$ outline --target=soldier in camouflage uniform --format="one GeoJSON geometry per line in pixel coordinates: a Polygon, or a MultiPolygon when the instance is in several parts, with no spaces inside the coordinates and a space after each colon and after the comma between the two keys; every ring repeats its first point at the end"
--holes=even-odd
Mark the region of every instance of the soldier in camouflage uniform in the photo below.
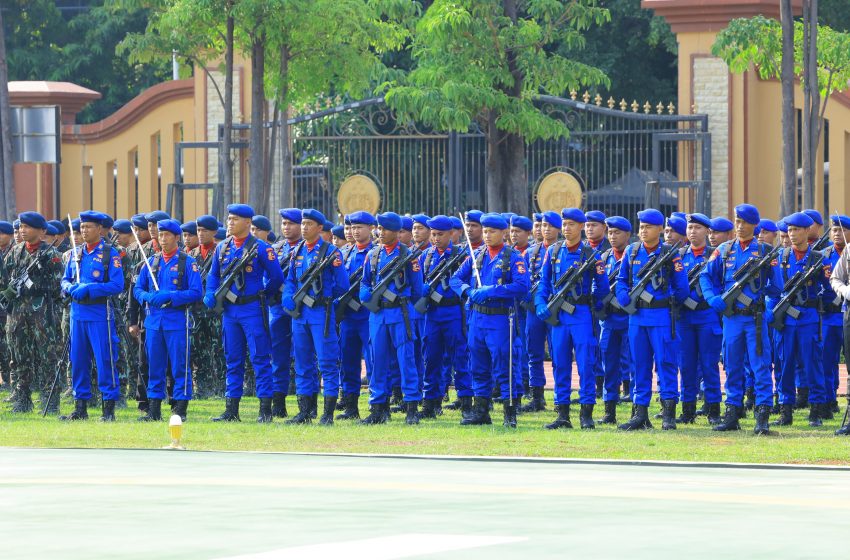
{"type": "MultiPolygon", "coordinates": [[[[68,344],[70,333],[70,298],[66,297],[62,297],[59,301],[59,305],[61,309],[61,331],[60,348],[62,348],[64,354],[64,345],[68,344]]],[[[58,365],[62,371],[66,389],[62,394],[63,398],[71,398],[72,392],[70,361],[66,353],[64,362],[58,365]]],[[[70,229],[75,241],[78,247],[83,243],[80,231],[80,222],[78,218],[72,221],[70,229]]],[[[62,254],[62,259],[63,271],[71,258],[72,250],[70,248],[62,254]]],[[[69,246],[71,245],[69,237],[69,246]]]]}
{"type": "MultiPolygon", "coordinates": [[[[130,394],[138,401],[138,409],[144,412],[148,411],[147,386],[148,373],[147,356],[145,350],[144,309],[134,297],[129,297],[127,301],[126,314],[128,331],[131,336],[130,343],[130,359],[134,361],[135,365],[134,369],[135,373],[130,379],[130,394]]],[[[147,258],[153,254],[153,249],[145,215],[139,214],[132,217],[131,222],[141,245],[141,250],[134,237],[133,242],[128,245],[127,253],[131,270],[131,291],[139,275],[143,262],[143,257],[147,258]]]]}
{"type": "MultiPolygon", "coordinates": [[[[224,393],[225,367],[221,318],[201,303],[194,307],[195,327],[192,334],[192,364],[196,398],[222,397],[224,393]]],[[[198,263],[204,288],[206,291],[206,278],[212,264],[216,245],[215,236],[218,229],[218,221],[214,216],[206,215],[198,218],[196,224],[199,246],[188,253],[198,263]]]]}
{"type": "MultiPolygon", "coordinates": [[[[0,386],[7,387],[11,386],[9,364],[9,350],[6,336],[0,336],[0,386]]],[[[8,253],[11,251],[14,232],[13,226],[10,222],[4,221],[0,221],[0,266],[8,253]]],[[[0,335],[5,334],[5,329],[7,314],[5,310],[0,309],[0,335]]]]}
{"type": "MultiPolygon", "coordinates": [[[[4,299],[9,302],[7,325],[10,350],[15,368],[12,374],[15,384],[15,396],[11,411],[17,413],[30,412],[33,407],[31,392],[35,380],[40,380],[40,388],[45,399],[56,370],[56,341],[47,325],[57,325],[58,314],[59,282],[62,275],[61,256],[56,250],[41,240],[47,228],[47,223],[43,216],[35,212],[25,212],[19,215],[21,235],[25,242],[14,247],[6,257],[0,275],[0,287],[4,299]]],[[[58,412],[59,392],[55,392],[47,411],[58,412]]]]}
{"type": "Polygon", "coordinates": [[[126,408],[126,398],[132,396],[130,384],[135,385],[139,372],[136,341],[129,336],[128,325],[128,300],[132,298],[133,276],[132,259],[127,249],[130,245],[135,243],[132,233],[132,222],[123,219],[114,221],[113,227],[115,240],[114,246],[121,257],[125,288],[115,299],[114,306],[115,312],[116,330],[119,340],[119,356],[117,362],[120,374],[119,379],[121,387],[121,393],[115,408],[126,408]]]}

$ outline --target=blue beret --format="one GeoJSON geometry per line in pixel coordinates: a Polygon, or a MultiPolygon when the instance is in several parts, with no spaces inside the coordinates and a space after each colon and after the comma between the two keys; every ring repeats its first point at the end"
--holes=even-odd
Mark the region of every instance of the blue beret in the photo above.
{"type": "Polygon", "coordinates": [[[430,218],[429,216],[419,213],[421,214],[413,214],[412,219],[414,223],[418,223],[426,227],[428,227],[427,223],[430,218]]]}
{"type": "Polygon", "coordinates": [[[170,215],[164,211],[158,210],[145,214],[144,217],[147,223],[156,223],[162,220],[170,219],[170,215]]]}
{"type": "MultiPolygon", "coordinates": [[[[428,228],[439,231],[448,231],[454,228],[454,226],[450,217],[443,215],[438,215],[428,220],[427,225],[428,228]]],[[[460,221],[458,218],[458,222],[460,221]]]]}
{"type": "Polygon", "coordinates": [[[402,227],[402,220],[400,216],[393,212],[388,212],[377,215],[377,221],[380,226],[390,231],[399,231],[402,227]]]}
{"type": "Polygon", "coordinates": [[[718,232],[726,232],[734,230],[734,225],[731,221],[726,218],[722,217],[718,217],[711,220],[711,230],[718,232]]]}
{"type": "Polygon", "coordinates": [[[219,227],[213,239],[222,240],[226,239],[227,234],[226,233],[226,228],[222,227],[219,227]]]}
{"type": "Polygon", "coordinates": [[[271,223],[268,217],[261,215],[256,215],[252,217],[252,225],[259,229],[263,231],[271,231],[272,229],[271,223]]]}
{"type": "Polygon", "coordinates": [[[673,231],[683,236],[687,234],[687,224],[686,220],[678,216],[671,216],[667,221],[667,225],[673,229],[673,231]]]}
{"type": "Polygon", "coordinates": [[[64,225],[61,221],[57,220],[51,220],[47,222],[49,225],[53,225],[57,232],[56,236],[57,235],[59,234],[63,234],[67,231],[64,225]]]}
{"type": "Polygon", "coordinates": [[[335,226],[335,224],[329,220],[326,220],[323,225],[323,231],[329,232],[333,231],[332,230],[335,226]]]}
{"type": "Polygon", "coordinates": [[[451,222],[453,230],[454,229],[464,229],[464,225],[462,221],[461,221],[459,217],[451,216],[449,218],[451,222]]]}
{"type": "Polygon", "coordinates": [[[782,219],[776,222],[777,228],[780,232],[787,233],[788,231],[788,226],[784,219],[782,219]]]}
{"type": "Polygon", "coordinates": [[[331,229],[332,235],[336,237],[341,239],[345,239],[344,230],[344,225],[336,225],[331,229]]]}
{"type": "Polygon", "coordinates": [[[124,234],[130,234],[132,230],[133,225],[131,221],[124,219],[119,219],[114,222],[113,228],[116,232],[124,234]]]}
{"type": "Polygon", "coordinates": [[[489,213],[481,215],[481,226],[486,227],[504,230],[504,229],[508,229],[508,225],[507,221],[503,218],[501,214],[495,213],[489,213]]]}
{"type": "Polygon", "coordinates": [[[102,227],[108,229],[112,228],[114,224],[114,220],[111,216],[107,214],[103,214],[103,219],[101,222],[102,227]]]}
{"type": "Polygon", "coordinates": [[[562,220],[561,216],[557,212],[551,211],[545,211],[542,216],[542,221],[548,223],[552,226],[560,230],[562,226],[562,220]]]}
{"type": "Polygon", "coordinates": [[[776,223],[771,220],[767,219],[761,219],[759,223],[759,228],[763,231],[774,232],[778,231],[776,223]]]}
{"type": "Polygon", "coordinates": [[[255,214],[254,210],[251,206],[244,204],[232,204],[227,206],[227,211],[228,215],[234,215],[243,218],[252,218],[255,214]]]}
{"type": "Polygon", "coordinates": [[[707,216],[701,213],[694,213],[688,215],[687,220],[690,223],[694,223],[705,226],[707,228],[711,229],[712,226],[711,219],[707,216]]]}
{"type": "Polygon", "coordinates": [[[20,229],[20,225],[21,223],[19,219],[15,219],[13,222],[13,228],[14,230],[18,230],[20,229]]]}
{"type": "Polygon", "coordinates": [[[85,211],[80,213],[80,219],[81,223],[95,223],[101,225],[106,216],[102,213],[89,210],[91,211],[85,211]]]}
{"type": "Polygon", "coordinates": [[[613,216],[605,219],[605,224],[610,228],[618,229],[622,231],[631,232],[632,228],[631,223],[625,217],[619,216],[613,216]]]}
{"type": "Polygon", "coordinates": [[[584,213],[580,209],[576,208],[563,208],[561,215],[564,220],[570,220],[579,223],[585,223],[587,219],[584,213]]]}
{"type": "Polygon", "coordinates": [[[220,227],[217,218],[211,215],[203,215],[198,217],[196,221],[196,226],[204,229],[212,231],[216,231],[220,227]]]}
{"type": "Polygon", "coordinates": [[[181,230],[185,233],[189,233],[192,235],[197,235],[197,225],[195,221],[189,221],[181,225],[181,230]]]}
{"type": "Polygon", "coordinates": [[[758,225],[760,218],[759,212],[757,208],[750,204],[741,204],[735,207],[735,216],[750,224],[758,225]]]}
{"type": "Polygon", "coordinates": [[[348,215],[344,215],[343,220],[343,224],[346,225],[351,225],[350,214],[346,214],[348,215]]]}
{"type": "Polygon", "coordinates": [[[413,221],[414,220],[410,217],[406,216],[402,216],[401,219],[401,229],[404,230],[408,231],[412,231],[413,221]]]}
{"type": "Polygon", "coordinates": [[[655,209],[646,209],[638,212],[638,218],[639,222],[644,223],[651,225],[660,226],[664,224],[665,219],[663,214],[659,210],[655,209]]]}
{"type": "Polygon", "coordinates": [[[796,212],[785,218],[784,220],[788,226],[793,226],[803,228],[807,228],[811,226],[815,223],[812,217],[806,212],[796,212]]]}
{"type": "Polygon", "coordinates": [[[80,226],[81,222],[80,219],[73,219],[71,223],[72,228],[71,226],[72,231],[80,233],[80,226]]]}
{"type": "Polygon", "coordinates": [[[520,228],[526,231],[531,231],[533,228],[533,224],[531,220],[527,217],[523,216],[514,216],[511,220],[511,226],[520,228]]]}
{"type": "Polygon", "coordinates": [[[277,238],[273,231],[272,233],[271,230],[268,234],[268,240],[270,243],[274,243],[277,239],[277,238]]]}
{"type": "Polygon", "coordinates": [[[683,212],[676,211],[671,213],[671,217],[676,217],[680,218],[684,220],[687,220],[687,214],[683,212]]]}
{"type": "Polygon", "coordinates": [[[813,222],[819,225],[823,225],[823,219],[821,214],[817,210],[811,209],[806,209],[802,211],[811,218],[813,222]]]}
{"type": "Polygon", "coordinates": [[[157,221],[157,227],[160,232],[164,231],[169,232],[179,237],[182,233],[181,226],[177,220],[169,219],[157,221]]]}
{"type": "Polygon", "coordinates": [[[832,225],[836,226],[840,226],[846,229],[850,229],[850,217],[843,215],[831,215],[831,221],[832,225]]]}
{"type": "Polygon", "coordinates": [[[534,222],[542,222],[543,218],[543,214],[541,213],[533,213],[534,222]]]}
{"type": "Polygon", "coordinates": [[[479,210],[470,210],[465,213],[465,221],[472,222],[481,223],[481,217],[483,216],[483,212],[479,210]]]}
{"type": "Polygon", "coordinates": [[[47,222],[45,230],[47,235],[55,236],[59,233],[55,226],[47,222]]]}
{"type": "Polygon", "coordinates": [[[585,213],[586,221],[591,222],[605,223],[606,216],[603,212],[596,210],[592,210],[585,213]]]}
{"type": "Polygon", "coordinates": [[[13,224],[7,221],[0,221],[0,233],[10,235],[14,233],[14,229],[13,224]]]}
{"type": "Polygon", "coordinates": [[[500,214],[500,215],[505,219],[506,223],[510,224],[513,217],[517,216],[517,214],[512,212],[504,212],[500,214]]]}
{"type": "Polygon", "coordinates": [[[147,228],[147,221],[144,214],[135,214],[131,219],[132,225],[139,228],[143,229],[147,228]]]}
{"type": "Polygon", "coordinates": [[[321,225],[322,225],[327,221],[325,217],[322,213],[315,209],[308,208],[301,211],[302,219],[306,219],[311,220],[321,225]]]}
{"type": "Polygon", "coordinates": [[[351,225],[360,224],[369,226],[373,226],[377,225],[377,221],[373,215],[368,212],[364,211],[357,211],[348,215],[347,218],[351,225]]]}
{"type": "Polygon", "coordinates": [[[759,235],[761,231],[761,227],[760,226],[756,226],[754,229],[754,236],[758,236],[759,235]]]}
{"type": "Polygon", "coordinates": [[[297,208],[287,208],[281,209],[279,211],[280,218],[286,220],[296,223],[301,223],[302,219],[302,211],[297,208]]]}

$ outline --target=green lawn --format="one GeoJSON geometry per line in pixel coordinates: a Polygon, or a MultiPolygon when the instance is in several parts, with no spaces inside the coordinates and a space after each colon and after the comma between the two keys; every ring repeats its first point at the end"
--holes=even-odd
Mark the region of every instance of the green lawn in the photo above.
{"type": "MultiPolygon", "coordinates": [[[[742,432],[721,434],[711,431],[704,416],[697,423],[667,432],[660,430],[660,420],[654,422],[656,429],[644,432],[622,433],[607,425],[592,431],[579,431],[577,406],[571,415],[576,429],[552,431],[543,429],[543,425],[556,417],[553,411],[520,415],[518,430],[502,428],[500,406],[493,413],[494,425],[485,427],[460,427],[460,412],[446,411],[438,420],[423,420],[419,426],[406,426],[402,414],[394,414],[392,422],[383,426],[365,426],[339,421],[332,428],[318,425],[290,426],[277,419],[272,426],[256,424],[257,398],[245,398],[241,408],[242,423],[219,424],[210,422],[209,418],[223,411],[223,400],[192,401],[182,443],[193,450],[234,450],[456,455],[554,457],[582,458],[850,465],[850,438],[835,437],[832,432],[840,426],[842,415],[818,428],[808,428],[805,410],[795,413],[795,426],[776,429],[774,436],[757,437],[752,434],[753,418],[742,420],[742,432]]],[[[6,404],[0,413],[0,446],[76,448],[158,448],[169,443],[166,423],[138,423],[135,402],[130,401],[130,408],[119,411],[119,421],[111,424],[98,423],[99,409],[90,411],[91,418],[88,422],[62,423],[54,417],[41,418],[40,411],[24,415],[11,415],[6,404]]],[[[630,409],[626,404],[618,407],[618,420],[625,421],[630,409]]],[[[291,415],[296,405],[291,396],[287,403],[291,415]]],[[[73,405],[62,403],[63,414],[71,411],[73,405]]],[[[361,399],[361,411],[366,409],[366,396],[361,399]]],[[[602,416],[601,406],[597,406],[595,417],[602,416]]],[[[551,410],[552,396],[550,392],[546,397],[551,410]]]]}

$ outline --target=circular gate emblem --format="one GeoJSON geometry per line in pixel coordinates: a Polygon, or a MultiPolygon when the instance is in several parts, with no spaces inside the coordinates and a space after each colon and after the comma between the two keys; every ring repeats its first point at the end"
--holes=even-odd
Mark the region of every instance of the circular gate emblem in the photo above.
{"type": "Polygon", "coordinates": [[[583,195],[582,183],[574,173],[566,171],[556,171],[547,175],[541,180],[536,193],[537,204],[541,212],[552,211],[560,213],[562,209],[572,207],[581,208],[583,195]]]}
{"type": "Polygon", "coordinates": [[[350,176],[341,184],[337,195],[339,211],[344,214],[349,214],[356,211],[365,211],[375,214],[378,210],[380,206],[380,192],[378,186],[372,178],[362,174],[356,174],[350,176]]]}

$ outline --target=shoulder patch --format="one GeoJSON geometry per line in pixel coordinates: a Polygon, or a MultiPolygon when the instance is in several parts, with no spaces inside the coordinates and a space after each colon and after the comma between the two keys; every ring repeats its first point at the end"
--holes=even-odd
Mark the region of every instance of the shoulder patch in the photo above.
{"type": "Polygon", "coordinates": [[[522,261],[517,261],[516,264],[516,269],[519,274],[525,274],[526,272],[525,263],[522,261]]]}
{"type": "Polygon", "coordinates": [[[122,268],[122,263],[120,257],[116,256],[112,258],[112,263],[115,268],[122,268]]]}
{"type": "Polygon", "coordinates": [[[334,267],[338,267],[341,266],[342,262],[342,260],[338,257],[336,257],[333,262],[332,264],[334,267]]]}

